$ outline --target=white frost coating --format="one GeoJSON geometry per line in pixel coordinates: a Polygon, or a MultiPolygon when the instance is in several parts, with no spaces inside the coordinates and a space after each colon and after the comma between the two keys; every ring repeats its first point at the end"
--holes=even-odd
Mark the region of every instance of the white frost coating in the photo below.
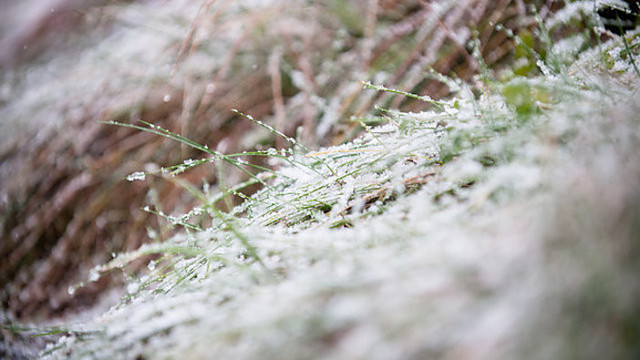
{"type": "Polygon", "coordinates": [[[141,181],[145,180],[146,176],[147,175],[143,172],[137,171],[139,172],[135,172],[127,176],[126,179],[129,181],[141,181]]]}
{"type": "Polygon", "coordinates": [[[575,56],[583,46],[587,40],[582,36],[575,36],[563,39],[562,39],[554,44],[552,50],[554,55],[558,56],[562,59],[567,61],[571,61],[573,56],[575,56]]]}
{"type": "MultiPolygon", "coordinates": [[[[172,272],[150,263],[148,276],[129,283],[132,299],[86,326],[98,332],[87,338],[61,341],[51,358],[223,358],[367,358],[427,358],[434,354],[447,358],[530,358],[500,344],[527,345],[534,340],[555,345],[559,316],[549,304],[564,309],[556,294],[569,284],[577,289],[607,261],[594,242],[579,251],[590,252],[583,267],[562,267],[577,254],[563,255],[563,248],[572,234],[568,228],[590,227],[596,233],[586,232],[577,237],[581,243],[608,234],[599,232],[608,215],[612,198],[628,199],[618,185],[637,175],[640,143],[636,120],[640,105],[633,101],[639,80],[628,64],[619,75],[599,67],[600,51],[584,55],[565,76],[528,80],[531,86],[543,85],[556,102],[524,119],[508,107],[498,92],[487,91],[478,101],[466,88],[458,98],[458,108],[418,114],[393,114],[393,121],[350,144],[319,150],[316,155],[291,154],[300,164],[283,166],[270,184],[242,206],[241,217],[213,218],[205,231],[178,234],[166,242],[143,245],[137,252],[121,256],[103,269],[116,268],[143,255],[161,253],[174,263],[172,272]],[[566,214],[573,201],[595,199],[593,218],[578,218],[587,208],[566,214]],[[143,282],[154,283],[145,289],[143,282]]],[[[620,55],[620,45],[602,44],[610,56],[620,55]]],[[[564,344],[548,358],[562,358],[564,344]]]]}
{"type": "Polygon", "coordinates": [[[607,7],[612,7],[616,9],[623,10],[629,10],[629,5],[626,1],[620,0],[596,0],[596,7],[600,9],[600,8],[607,7]]]}
{"type": "Polygon", "coordinates": [[[99,272],[94,269],[92,269],[89,274],[89,281],[94,282],[99,280],[100,276],[99,272]]]}
{"type": "Polygon", "coordinates": [[[576,1],[567,4],[561,9],[550,16],[545,22],[545,26],[551,29],[557,26],[561,26],[568,23],[571,19],[577,19],[581,18],[585,14],[589,14],[593,13],[594,7],[594,1],[576,1]]]}
{"type": "Polygon", "coordinates": [[[192,159],[188,159],[184,161],[183,160],[183,164],[186,166],[191,166],[195,164],[196,162],[197,161],[192,159]]]}

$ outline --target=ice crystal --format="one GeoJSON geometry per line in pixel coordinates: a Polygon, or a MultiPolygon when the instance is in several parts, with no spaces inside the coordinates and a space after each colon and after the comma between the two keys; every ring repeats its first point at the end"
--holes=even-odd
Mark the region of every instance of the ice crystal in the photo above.
{"type": "Polygon", "coordinates": [[[126,179],[129,181],[141,181],[145,180],[146,176],[147,175],[143,172],[137,171],[139,172],[135,172],[127,176],[126,179]]]}

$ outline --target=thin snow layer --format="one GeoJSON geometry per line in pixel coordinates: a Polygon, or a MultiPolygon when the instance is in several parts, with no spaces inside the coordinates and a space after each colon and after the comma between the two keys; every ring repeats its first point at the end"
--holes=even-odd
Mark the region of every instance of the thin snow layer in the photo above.
{"type": "MultiPolygon", "coordinates": [[[[391,121],[349,144],[312,153],[290,155],[270,185],[228,215],[212,211],[213,225],[205,231],[180,235],[162,244],[149,245],[106,267],[118,267],[142,253],[164,253],[167,257],[149,265],[149,273],[132,282],[130,298],[93,321],[77,327],[89,331],[86,335],[63,338],[47,353],[50,358],[142,358],[163,359],[252,358],[425,359],[596,358],[627,357],[634,351],[634,329],[640,290],[636,280],[640,213],[640,143],[638,79],[630,65],[613,73],[600,66],[600,52],[588,53],[562,76],[520,81],[545,95],[533,112],[520,112],[500,95],[499,85],[478,99],[465,89],[441,110],[419,114],[389,113],[391,121]]],[[[614,57],[620,44],[599,49],[614,57]]]]}

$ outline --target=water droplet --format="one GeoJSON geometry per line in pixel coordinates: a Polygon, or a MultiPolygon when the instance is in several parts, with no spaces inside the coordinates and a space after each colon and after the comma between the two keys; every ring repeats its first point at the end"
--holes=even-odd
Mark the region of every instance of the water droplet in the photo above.
{"type": "Polygon", "coordinates": [[[75,291],[76,291],[76,287],[74,286],[69,286],[68,289],[68,294],[70,295],[74,295],[75,291]]]}
{"type": "Polygon", "coordinates": [[[165,103],[170,101],[171,99],[171,95],[167,94],[163,97],[163,100],[165,103]]]}

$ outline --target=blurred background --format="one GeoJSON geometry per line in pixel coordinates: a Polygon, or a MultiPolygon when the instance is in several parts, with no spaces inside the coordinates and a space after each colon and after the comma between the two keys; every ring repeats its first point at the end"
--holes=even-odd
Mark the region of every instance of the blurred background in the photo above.
{"type": "MultiPolygon", "coordinates": [[[[484,72],[496,73],[509,63],[509,70],[524,76],[536,71],[535,59],[495,27],[499,24],[511,30],[530,47],[537,48],[534,32],[539,20],[565,6],[558,1],[486,0],[439,1],[352,0],[293,1],[275,0],[203,0],[91,1],[69,0],[0,0],[0,271],[0,304],[6,318],[37,322],[66,316],[93,306],[102,294],[119,285],[118,276],[102,278],[70,294],[69,287],[86,280],[90,269],[111,259],[114,253],[135,249],[146,241],[159,241],[171,234],[171,229],[157,217],[141,210],[145,204],[169,214],[183,212],[194,201],[172,182],[151,176],[146,181],[129,182],[123,179],[133,171],[149,171],[202,155],[175,142],[148,133],[101,123],[110,120],[135,124],[139,119],[156,124],[225,153],[285,146],[279,138],[231,112],[232,108],[246,113],[297,139],[310,148],[339,144],[356,136],[361,130],[358,119],[370,123],[379,114],[373,105],[408,111],[426,110],[430,104],[391,94],[363,90],[361,80],[435,98],[447,97],[449,90],[438,78],[438,72],[468,82],[484,72]]],[[[219,180],[212,167],[202,167],[181,176],[200,188],[204,179],[215,187],[219,180]]],[[[242,173],[224,172],[226,186],[243,180],[242,173]]],[[[568,32],[586,25],[572,22],[559,30],[568,32]]]]}

